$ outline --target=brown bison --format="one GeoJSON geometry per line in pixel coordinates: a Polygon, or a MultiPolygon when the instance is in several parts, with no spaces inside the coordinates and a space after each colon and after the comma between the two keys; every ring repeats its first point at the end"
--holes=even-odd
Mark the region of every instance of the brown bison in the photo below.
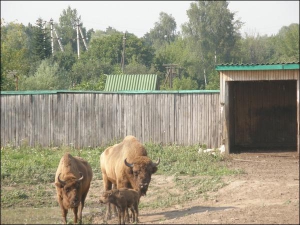
{"type": "Polygon", "coordinates": [[[85,199],[89,190],[90,185],[93,175],[91,167],[85,160],[80,157],[73,157],[70,153],[65,153],[61,159],[55,176],[55,183],[57,195],[57,200],[60,206],[62,213],[63,221],[66,225],[67,222],[66,217],[67,217],[68,209],[72,208],[74,215],[74,223],[77,223],[77,218],[81,224],[82,216],[82,212],[84,205],[85,199]],[[78,208],[79,210],[79,216],[78,213],[78,208]]]}
{"type": "Polygon", "coordinates": [[[120,189],[115,189],[104,192],[100,198],[100,203],[110,203],[114,205],[118,208],[119,213],[118,218],[119,216],[119,224],[125,224],[125,212],[127,212],[127,217],[129,220],[128,215],[128,209],[129,207],[132,213],[133,223],[137,223],[138,221],[138,207],[140,196],[140,194],[136,191],[132,189],[122,188],[120,189]]]}
{"type": "MultiPolygon", "coordinates": [[[[160,159],[155,163],[147,156],[147,152],[144,146],[133,136],[126,136],[122,142],[113,146],[109,147],[101,154],[100,159],[100,165],[102,173],[103,178],[104,190],[106,191],[111,190],[113,185],[116,189],[125,188],[131,188],[137,190],[142,196],[147,194],[146,193],[151,180],[151,175],[157,171],[157,166],[159,165],[160,159]]],[[[110,206],[109,203],[106,214],[106,218],[109,219],[110,217],[110,206]]]]}

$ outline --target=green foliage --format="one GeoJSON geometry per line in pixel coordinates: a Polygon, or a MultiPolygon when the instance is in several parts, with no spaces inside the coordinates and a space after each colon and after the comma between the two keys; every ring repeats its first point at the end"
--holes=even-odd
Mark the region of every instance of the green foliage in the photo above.
{"type": "MultiPolygon", "coordinates": [[[[125,59],[125,67],[123,73],[138,74],[158,74],[158,87],[163,90],[184,90],[219,89],[218,75],[215,70],[215,65],[225,63],[252,63],[259,64],[266,63],[299,62],[299,24],[292,24],[282,27],[277,35],[265,36],[245,34],[245,38],[240,35],[240,29],[243,24],[240,20],[234,20],[235,13],[229,11],[227,1],[197,1],[192,3],[187,11],[189,21],[182,26],[182,34],[176,32],[177,25],[174,17],[163,12],[159,13],[159,18],[152,29],[141,38],[126,32],[125,59]],[[165,84],[167,70],[164,64],[177,64],[177,74],[173,81],[173,88],[165,84]]],[[[1,90],[28,90],[47,89],[103,90],[105,80],[101,77],[105,74],[121,74],[121,62],[123,47],[123,33],[110,26],[104,31],[92,29],[88,30],[83,26],[78,11],[69,7],[63,10],[58,23],[53,24],[61,40],[64,50],[60,50],[58,43],[54,39],[54,55],[51,57],[50,31],[48,23],[44,31],[44,21],[38,17],[36,26],[29,24],[25,26],[16,22],[6,23],[1,18],[1,90]],[[77,37],[76,30],[78,22],[86,39],[89,50],[85,50],[83,43],[80,44],[80,60],[77,59],[77,37]],[[47,65],[41,61],[48,59],[47,65]]]]}
{"type": "Polygon", "coordinates": [[[197,90],[198,86],[197,82],[189,77],[185,78],[186,77],[180,78],[177,77],[173,79],[172,88],[168,88],[170,87],[166,84],[162,84],[160,87],[160,90],[197,90]]]}
{"type": "Polygon", "coordinates": [[[240,57],[241,55],[240,63],[247,63],[251,64],[268,63],[272,59],[274,52],[274,47],[271,38],[264,36],[256,35],[258,36],[248,35],[247,32],[245,38],[241,40],[241,52],[240,57]]]}
{"type": "Polygon", "coordinates": [[[120,63],[121,60],[122,42],[123,35],[120,33],[114,33],[112,34],[99,37],[93,36],[91,41],[90,44],[90,48],[88,52],[89,57],[92,58],[100,60],[105,63],[111,64],[116,64],[120,63]]]}
{"type": "Polygon", "coordinates": [[[106,77],[107,76],[103,75],[98,79],[96,80],[84,81],[70,89],[73,90],[84,90],[89,91],[87,90],[99,91],[103,91],[105,87],[105,83],[106,77]]]}
{"type": "Polygon", "coordinates": [[[146,66],[133,60],[132,62],[127,65],[126,66],[124,70],[124,73],[127,74],[152,74],[156,72],[152,70],[154,69],[150,69],[146,66]]]}
{"type": "Polygon", "coordinates": [[[27,45],[26,47],[27,38],[24,27],[22,24],[15,23],[13,22],[6,24],[4,20],[1,19],[1,90],[16,90],[16,85],[15,80],[28,72],[29,64],[27,56],[28,52],[27,45]],[[15,73],[15,76],[11,75],[15,73]]]}
{"type": "Polygon", "coordinates": [[[275,44],[277,56],[277,61],[280,62],[299,62],[299,24],[292,24],[287,27],[285,26],[281,28],[275,40],[275,44]]]}
{"type": "Polygon", "coordinates": [[[58,63],[58,64],[60,68],[65,70],[66,71],[70,71],[72,68],[77,59],[77,55],[76,54],[66,50],[67,51],[61,52],[56,52],[54,56],[53,55],[53,60],[58,63]]]}
{"type": "MultiPolygon", "coordinates": [[[[120,64],[122,55],[123,47],[122,42],[123,44],[123,34],[117,32],[113,32],[112,34],[99,37],[94,36],[90,43],[90,49],[88,52],[88,57],[97,59],[104,63],[109,63],[107,64],[113,65],[120,64]]],[[[146,45],[144,41],[138,38],[132,34],[126,34],[125,57],[125,65],[134,62],[145,65],[145,66],[150,67],[154,53],[152,48],[146,45]]]]}
{"type": "Polygon", "coordinates": [[[209,81],[205,88],[207,90],[219,90],[220,88],[220,80],[219,73],[217,71],[213,71],[210,75],[209,73],[208,79],[209,81]]]}
{"type": "Polygon", "coordinates": [[[105,84],[101,84],[102,83],[100,82],[105,82],[105,79],[104,74],[110,74],[113,72],[113,68],[109,63],[98,60],[95,58],[90,58],[89,56],[89,52],[84,52],[86,53],[83,53],[81,58],[74,63],[71,70],[70,75],[72,82],[73,86],[75,86],[81,83],[84,84],[90,83],[90,84],[94,83],[98,83],[96,86],[101,89],[103,88],[104,89],[105,84]],[[100,83],[97,82],[99,81],[100,83]]]}
{"type": "Polygon", "coordinates": [[[51,47],[50,37],[48,32],[46,32],[46,28],[44,25],[44,21],[41,19],[43,18],[38,18],[37,23],[35,27],[33,27],[33,36],[32,47],[33,59],[36,60],[42,60],[47,58],[50,57],[52,52],[51,47]]]}
{"type": "MultiPolygon", "coordinates": [[[[77,23],[78,23],[82,26],[81,20],[81,16],[78,15],[77,9],[72,9],[69,5],[68,8],[63,10],[62,14],[60,15],[59,22],[56,29],[59,34],[61,38],[62,45],[64,46],[68,44],[71,46],[71,52],[77,52],[77,35],[76,31],[77,27],[77,23]]],[[[81,44],[82,48],[81,50],[83,50],[83,44],[82,46],[81,44]]]]}
{"type": "MultiPolygon", "coordinates": [[[[228,8],[228,2],[224,1],[198,1],[191,4],[191,8],[186,12],[190,20],[181,27],[185,38],[188,38],[191,51],[195,52],[195,56],[198,61],[197,63],[203,67],[197,71],[202,71],[205,69],[208,74],[214,70],[215,63],[228,63],[234,60],[233,53],[236,43],[240,37],[239,30],[241,26],[241,22],[237,20],[234,20],[234,13],[230,12],[228,8]]],[[[196,77],[199,79],[198,84],[200,84],[201,77],[196,77]]]]}
{"type": "Polygon", "coordinates": [[[62,84],[59,81],[58,76],[59,68],[57,63],[52,64],[51,61],[46,59],[46,60],[41,61],[41,62],[34,75],[29,77],[23,77],[20,81],[20,90],[59,90],[62,84]]]}
{"type": "Polygon", "coordinates": [[[145,34],[144,37],[146,41],[149,45],[151,45],[157,50],[174,41],[177,35],[176,34],[176,23],[175,19],[172,15],[168,15],[168,14],[164,12],[160,12],[159,17],[159,21],[155,23],[155,24],[154,28],[150,30],[150,32],[145,34]]]}
{"type": "Polygon", "coordinates": [[[93,39],[100,38],[105,36],[109,36],[113,34],[122,34],[124,33],[116,30],[116,29],[109,26],[109,27],[106,28],[106,30],[107,31],[97,30],[93,33],[91,38],[93,39]]]}

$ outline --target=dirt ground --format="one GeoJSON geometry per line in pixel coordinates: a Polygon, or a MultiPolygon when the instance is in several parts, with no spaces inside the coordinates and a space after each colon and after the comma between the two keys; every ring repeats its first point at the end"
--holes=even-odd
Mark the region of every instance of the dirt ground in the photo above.
{"type": "MultiPolygon", "coordinates": [[[[176,205],[169,208],[150,210],[145,210],[141,209],[139,218],[141,224],[299,224],[299,155],[295,152],[281,152],[279,153],[246,153],[230,155],[225,162],[230,168],[243,169],[245,174],[223,177],[228,185],[215,192],[208,193],[208,198],[201,197],[185,204],[181,205],[176,205]]],[[[165,187],[174,188],[171,177],[166,177],[159,175],[153,175],[151,183],[148,192],[154,189],[165,187]]],[[[102,211],[92,218],[94,224],[104,224],[103,218],[104,212],[102,211]]],[[[152,201],[151,197],[145,196],[140,200],[145,203],[152,201]]],[[[106,222],[109,224],[117,223],[117,217],[106,222]]],[[[99,180],[99,185],[102,185],[99,180]]],[[[94,193],[92,188],[91,193],[94,193]]]]}

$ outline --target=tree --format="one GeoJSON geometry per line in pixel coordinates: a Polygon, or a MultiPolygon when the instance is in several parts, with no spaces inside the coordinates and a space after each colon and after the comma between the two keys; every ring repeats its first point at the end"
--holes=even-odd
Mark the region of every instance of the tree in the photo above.
{"type": "Polygon", "coordinates": [[[150,67],[154,56],[154,49],[150,46],[146,45],[145,41],[141,38],[136,37],[134,34],[126,34],[126,44],[125,59],[125,63],[129,63],[136,62],[145,65],[145,66],[150,67]]]}
{"type": "Polygon", "coordinates": [[[219,90],[220,88],[220,79],[219,74],[216,70],[214,71],[210,74],[209,73],[208,80],[209,80],[207,85],[205,87],[206,90],[219,90]]]}
{"type": "Polygon", "coordinates": [[[127,65],[126,68],[126,74],[151,74],[155,73],[153,69],[154,68],[149,68],[143,64],[141,64],[135,61],[133,61],[127,65]]]}
{"type": "Polygon", "coordinates": [[[60,83],[58,78],[59,68],[57,63],[52,64],[50,60],[46,59],[41,61],[41,63],[36,72],[33,76],[27,77],[22,77],[24,78],[20,80],[20,90],[55,90],[62,89],[60,88],[62,84],[60,83]]]}
{"type": "Polygon", "coordinates": [[[176,27],[176,22],[173,16],[163,12],[160,12],[159,17],[159,21],[155,23],[155,24],[154,28],[150,30],[150,32],[145,34],[144,37],[146,41],[149,45],[151,45],[157,50],[163,46],[172,42],[175,41],[176,36],[176,31],[177,25],[176,27]]]}
{"type": "Polygon", "coordinates": [[[276,58],[277,62],[299,62],[299,24],[293,23],[288,26],[284,26],[281,28],[276,36],[275,40],[276,52],[276,58]]]}
{"type": "MultiPolygon", "coordinates": [[[[97,83],[102,76],[106,76],[103,74],[109,74],[113,72],[113,66],[107,63],[99,61],[98,59],[90,57],[88,53],[89,52],[82,53],[82,57],[73,64],[72,69],[70,76],[72,81],[73,87],[76,87],[77,85],[91,83],[89,84],[96,83],[97,83]]],[[[99,85],[98,88],[100,88],[99,85]]]]}
{"type": "MultiPolygon", "coordinates": [[[[177,75],[181,78],[186,78],[190,77],[192,81],[193,80],[197,80],[195,79],[194,70],[194,65],[198,65],[197,64],[193,62],[193,54],[188,47],[188,44],[187,39],[182,39],[181,37],[177,37],[175,41],[157,51],[153,61],[154,68],[156,69],[158,76],[159,83],[162,84],[165,82],[166,71],[166,67],[162,65],[167,64],[177,64],[180,69],[180,73],[177,75]]],[[[198,89],[198,84],[197,87],[192,86],[189,88],[193,88],[198,89]]],[[[163,86],[160,87],[163,88],[163,86]]]]}
{"type": "Polygon", "coordinates": [[[32,63],[36,61],[37,60],[33,59],[33,45],[34,35],[34,31],[35,27],[30,23],[29,22],[27,26],[25,26],[25,33],[27,37],[26,40],[25,44],[27,49],[27,54],[29,55],[25,56],[29,59],[30,63],[32,63]]]}
{"type": "Polygon", "coordinates": [[[170,88],[164,84],[164,83],[160,85],[160,90],[197,90],[198,85],[197,82],[189,77],[185,78],[186,77],[181,78],[175,77],[173,81],[173,86],[174,87],[170,88]]]}
{"type": "Polygon", "coordinates": [[[73,66],[76,62],[77,58],[76,54],[68,50],[68,47],[71,48],[70,44],[66,49],[67,49],[67,51],[63,52],[57,52],[53,57],[54,61],[58,63],[59,67],[65,70],[66,71],[71,71],[73,66]]]}
{"type": "Polygon", "coordinates": [[[91,37],[92,39],[99,38],[106,36],[108,36],[114,34],[123,34],[122,32],[117,30],[114,28],[109,26],[109,27],[106,28],[106,31],[101,30],[97,30],[94,32],[93,32],[91,37]]]}
{"type": "Polygon", "coordinates": [[[36,25],[33,30],[33,37],[32,50],[33,56],[35,60],[42,60],[47,58],[50,57],[52,52],[51,47],[51,43],[49,33],[50,32],[46,31],[46,26],[44,26],[44,22],[45,23],[41,18],[38,18],[36,25]]]}
{"type": "MultiPolygon", "coordinates": [[[[116,64],[120,65],[122,55],[123,45],[122,46],[123,40],[123,34],[115,32],[110,35],[107,35],[99,37],[93,37],[90,43],[90,49],[87,53],[88,57],[102,61],[103,63],[107,63],[111,65],[116,65],[116,64]]],[[[154,54],[154,49],[151,47],[146,45],[144,41],[138,38],[134,35],[129,33],[130,34],[126,34],[125,59],[125,65],[126,65],[132,62],[136,62],[145,66],[150,67],[154,54]]]]}
{"type": "MultiPolygon", "coordinates": [[[[77,24],[80,24],[79,25],[82,29],[83,34],[87,33],[86,32],[86,28],[83,25],[81,21],[81,16],[79,16],[77,10],[75,9],[71,9],[70,5],[65,11],[64,9],[61,15],[60,14],[59,23],[57,29],[61,38],[62,45],[65,46],[70,43],[72,52],[77,52],[77,24]]],[[[82,44],[81,43],[81,52],[84,48],[82,44]]],[[[90,37],[92,32],[90,29],[89,33],[90,37]]]]}
{"type": "Polygon", "coordinates": [[[246,33],[245,38],[241,39],[240,44],[240,59],[239,63],[259,64],[260,63],[270,63],[271,59],[274,55],[275,51],[272,39],[274,37],[262,36],[261,37],[258,33],[256,36],[252,35],[250,35],[246,33]]]}
{"type": "MultiPolygon", "coordinates": [[[[199,1],[195,3],[191,3],[191,8],[187,12],[189,21],[182,26],[183,37],[188,39],[191,51],[194,52],[195,62],[199,68],[197,72],[205,70],[208,75],[214,70],[215,64],[224,63],[230,63],[237,60],[236,52],[234,50],[237,42],[241,37],[239,31],[242,24],[239,20],[234,20],[234,13],[230,12],[228,8],[228,3],[225,1],[199,1]]],[[[203,76],[198,76],[197,80],[199,85],[203,82],[203,76]]]]}
{"type": "Polygon", "coordinates": [[[28,57],[28,50],[26,45],[27,39],[24,27],[22,24],[11,22],[7,24],[5,22],[2,18],[1,21],[1,90],[16,90],[16,79],[27,74],[29,69],[28,57]]]}

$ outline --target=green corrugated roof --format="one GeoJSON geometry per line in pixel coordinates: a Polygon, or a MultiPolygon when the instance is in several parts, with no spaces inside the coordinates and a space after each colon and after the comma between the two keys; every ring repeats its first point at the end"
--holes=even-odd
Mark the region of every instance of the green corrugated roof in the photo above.
{"type": "Polygon", "coordinates": [[[129,91],[148,90],[156,90],[157,76],[156,74],[124,74],[122,75],[108,75],[107,77],[104,91],[129,91]]]}
{"type": "Polygon", "coordinates": [[[291,70],[298,69],[299,71],[299,62],[292,62],[290,63],[281,63],[263,64],[225,64],[217,65],[216,68],[217,71],[225,71],[234,70],[291,70]]]}

